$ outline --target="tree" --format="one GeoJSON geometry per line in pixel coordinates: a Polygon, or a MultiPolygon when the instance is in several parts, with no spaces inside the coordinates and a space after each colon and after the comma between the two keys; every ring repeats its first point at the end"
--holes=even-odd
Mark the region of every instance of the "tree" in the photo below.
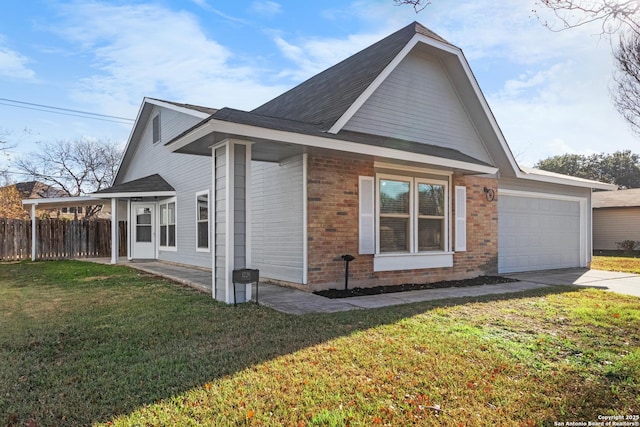
{"type": "Polygon", "coordinates": [[[29,213],[23,208],[22,201],[22,197],[15,185],[9,185],[4,187],[0,187],[0,218],[23,219],[29,219],[30,217],[29,213]]]}
{"type": "Polygon", "coordinates": [[[615,152],[612,154],[594,154],[589,156],[574,154],[570,154],[558,155],[544,159],[535,164],[534,167],[544,170],[582,178],[595,180],[608,183],[615,184],[622,188],[640,188],[640,155],[633,153],[629,150],[615,152]]]}
{"type": "MultiPolygon", "coordinates": [[[[600,22],[602,34],[613,34],[624,28],[628,28],[640,35],[640,3],[636,0],[539,0],[534,3],[551,10],[561,23],[561,27],[557,28],[553,23],[543,22],[544,25],[553,30],[561,30],[578,27],[595,22],[600,22]]],[[[535,8],[533,12],[537,14],[535,8]]]]}
{"type": "MultiPolygon", "coordinates": [[[[116,173],[122,154],[121,150],[116,144],[109,141],[102,141],[83,139],[78,140],[38,143],[40,150],[17,159],[15,165],[20,172],[33,178],[62,189],[69,196],[80,196],[106,188],[111,185],[116,173]]],[[[85,217],[90,217],[99,211],[99,207],[85,210],[85,217]]]]}
{"type": "MultiPolygon", "coordinates": [[[[533,6],[551,10],[560,23],[560,28],[553,22],[542,20],[537,9],[532,10],[546,27],[554,31],[558,31],[581,26],[595,22],[601,22],[602,34],[613,34],[624,28],[629,28],[640,35],[640,3],[636,0],[536,0],[533,6]]],[[[395,5],[411,5],[417,13],[431,4],[431,0],[394,0],[395,5]]]]}
{"type": "Polygon", "coordinates": [[[611,91],[615,106],[618,111],[630,125],[632,129],[636,134],[640,135],[640,35],[629,31],[621,35],[617,48],[614,50],[615,68],[613,76],[614,85],[611,89],[611,91]]]}

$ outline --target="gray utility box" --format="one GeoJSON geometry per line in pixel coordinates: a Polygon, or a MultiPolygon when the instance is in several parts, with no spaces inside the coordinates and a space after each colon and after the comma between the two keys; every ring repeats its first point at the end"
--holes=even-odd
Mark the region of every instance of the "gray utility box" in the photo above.
{"type": "Polygon", "coordinates": [[[232,277],[234,296],[234,305],[236,305],[236,283],[243,284],[256,283],[256,294],[255,298],[257,304],[258,302],[259,273],[259,269],[248,269],[237,269],[232,271],[232,277]]]}

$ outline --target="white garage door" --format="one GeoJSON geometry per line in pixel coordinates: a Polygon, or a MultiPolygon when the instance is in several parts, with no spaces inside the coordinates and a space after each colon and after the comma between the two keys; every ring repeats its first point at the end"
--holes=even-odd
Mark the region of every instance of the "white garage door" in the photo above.
{"type": "Polygon", "coordinates": [[[584,258],[584,238],[581,239],[581,208],[580,201],[558,199],[552,198],[520,196],[500,194],[498,200],[499,219],[498,224],[498,267],[500,273],[552,269],[584,266],[585,262],[584,258]]]}

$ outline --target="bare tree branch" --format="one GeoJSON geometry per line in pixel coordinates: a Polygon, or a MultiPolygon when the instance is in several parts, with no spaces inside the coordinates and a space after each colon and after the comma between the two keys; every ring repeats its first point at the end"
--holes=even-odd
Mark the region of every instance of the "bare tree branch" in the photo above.
{"type": "Polygon", "coordinates": [[[551,10],[560,23],[560,27],[553,23],[540,19],[537,9],[532,10],[546,27],[554,31],[560,31],[585,25],[595,22],[600,22],[602,34],[611,34],[616,33],[622,29],[629,29],[636,33],[640,33],[640,2],[634,0],[536,0],[535,5],[551,10]]]}
{"type": "MultiPolygon", "coordinates": [[[[39,180],[59,188],[69,196],[80,196],[106,188],[111,184],[116,174],[122,153],[117,145],[108,141],[73,140],[71,141],[59,141],[54,143],[44,142],[39,143],[39,150],[28,155],[18,158],[15,163],[17,169],[36,180],[39,180]]],[[[87,208],[85,217],[89,217],[98,212],[100,207],[87,208]]]]}
{"type": "Polygon", "coordinates": [[[421,11],[429,5],[431,4],[431,0],[394,0],[395,5],[399,6],[402,5],[411,5],[414,9],[416,13],[420,12],[421,11]]]}
{"type": "Polygon", "coordinates": [[[632,129],[636,134],[640,135],[640,34],[629,31],[622,34],[617,47],[614,51],[615,66],[616,66],[613,76],[614,84],[611,89],[615,107],[630,125],[632,129]]]}

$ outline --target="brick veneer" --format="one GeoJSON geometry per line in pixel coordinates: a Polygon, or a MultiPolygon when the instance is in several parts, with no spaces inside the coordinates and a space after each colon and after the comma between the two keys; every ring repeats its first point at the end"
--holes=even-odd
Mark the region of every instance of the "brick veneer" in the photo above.
{"type": "MultiPolygon", "coordinates": [[[[343,286],[344,281],[344,262],[340,257],[344,254],[351,254],[357,257],[350,264],[350,287],[360,286],[364,287],[384,284],[421,283],[469,278],[481,275],[497,273],[498,225],[497,199],[491,202],[487,201],[483,189],[487,187],[497,190],[497,180],[472,176],[453,175],[452,186],[467,186],[467,251],[454,253],[454,267],[444,268],[382,272],[373,272],[373,255],[358,255],[358,176],[375,176],[373,159],[360,159],[331,155],[309,154],[307,167],[308,227],[308,286],[313,290],[343,286]]],[[[452,219],[455,234],[455,204],[452,219]]]]}

